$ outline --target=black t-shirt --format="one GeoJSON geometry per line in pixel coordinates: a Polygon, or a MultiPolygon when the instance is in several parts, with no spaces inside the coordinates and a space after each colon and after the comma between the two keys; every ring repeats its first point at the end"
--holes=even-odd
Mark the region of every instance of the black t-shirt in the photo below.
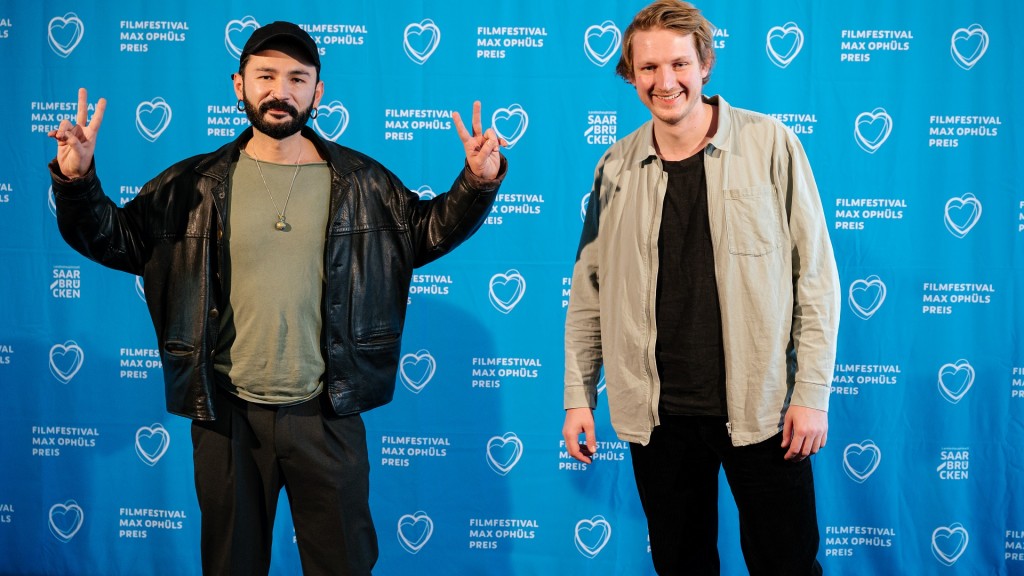
{"type": "Polygon", "coordinates": [[[668,180],[658,244],[660,263],[657,282],[656,319],[657,328],[656,359],[661,382],[659,412],[663,414],[726,416],[724,352],[722,340],[722,327],[709,223],[704,157],[703,152],[681,161],[663,161],[668,180]]]}

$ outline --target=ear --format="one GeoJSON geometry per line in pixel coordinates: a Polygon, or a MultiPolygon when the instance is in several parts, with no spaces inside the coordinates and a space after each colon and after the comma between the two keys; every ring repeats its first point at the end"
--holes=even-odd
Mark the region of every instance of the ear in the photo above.
{"type": "Polygon", "coordinates": [[[324,92],[324,82],[321,80],[319,80],[315,89],[314,95],[313,106],[315,107],[319,106],[321,100],[324,92]]]}
{"type": "Polygon", "coordinates": [[[244,79],[242,75],[235,72],[232,76],[234,90],[237,98],[241,100],[243,97],[243,85],[244,79]]]}

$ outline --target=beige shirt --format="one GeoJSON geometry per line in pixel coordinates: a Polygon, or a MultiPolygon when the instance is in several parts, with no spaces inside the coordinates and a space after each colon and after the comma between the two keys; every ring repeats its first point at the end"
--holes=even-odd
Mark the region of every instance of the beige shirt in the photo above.
{"type": "Polygon", "coordinates": [[[215,357],[215,369],[230,378],[229,390],[246,400],[270,404],[292,404],[311,398],[320,392],[325,364],[321,354],[321,303],[324,278],[324,248],[329,211],[330,172],[326,162],[299,165],[298,174],[295,166],[259,161],[266,185],[253,159],[243,151],[231,175],[226,231],[222,241],[226,246],[227,261],[222,266],[229,302],[222,316],[221,329],[215,357]],[[278,209],[285,210],[287,231],[277,231],[278,209]]]}
{"type": "MultiPolygon", "coordinates": [[[[790,403],[827,411],[835,358],[840,307],[840,285],[822,206],[809,164],[798,138],[780,122],[764,115],[732,107],[717,95],[706,102],[719,107],[719,129],[705,151],[709,218],[721,308],[725,354],[727,407],[732,444],[739,446],[761,442],[779,432],[790,403]]],[[[657,337],[655,309],[658,268],[658,240],[667,176],[653,146],[651,121],[608,149],[598,164],[573,277],[565,330],[565,371],[564,408],[597,407],[599,371],[604,365],[607,397],[613,427],[622,440],[646,444],[658,419],[660,381],[654,356],[657,337]]]]}

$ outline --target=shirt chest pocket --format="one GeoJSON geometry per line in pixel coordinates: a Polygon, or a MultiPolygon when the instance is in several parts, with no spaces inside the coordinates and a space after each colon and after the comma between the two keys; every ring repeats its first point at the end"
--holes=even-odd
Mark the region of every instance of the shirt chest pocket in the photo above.
{"type": "Polygon", "coordinates": [[[781,246],[783,238],[782,224],[773,187],[769,185],[738,189],[727,189],[723,191],[725,202],[725,216],[729,253],[738,255],[759,256],[767,254],[781,246]]]}

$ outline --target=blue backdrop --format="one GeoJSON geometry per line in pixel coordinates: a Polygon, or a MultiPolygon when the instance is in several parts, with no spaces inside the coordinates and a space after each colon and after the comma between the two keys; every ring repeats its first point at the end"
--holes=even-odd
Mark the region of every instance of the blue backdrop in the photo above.
{"type": "MultiPolygon", "coordinates": [[[[221,146],[247,126],[229,84],[241,45],[256,26],[281,18],[297,22],[314,36],[321,50],[326,93],[313,126],[325,137],[371,154],[424,196],[445,190],[462,165],[462,150],[449,114],[482,99],[485,117],[509,142],[510,171],[488,222],[469,243],[415,276],[395,402],[366,415],[372,465],[372,503],[382,551],[377,574],[652,574],[645,524],[635,492],[626,444],[615,440],[604,405],[597,411],[602,458],[589,467],[569,459],[562,444],[562,331],[573,260],[594,165],[605,148],[650,117],[630,87],[612,74],[624,29],[645,0],[573,2],[274,2],[4,1],[0,4],[0,60],[5,77],[0,103],[7,119],[0,138],[0,353],[0,574],[198,574],[199,517],[193,491],[189,422],[164,413],[160,361],[138,278],[100,268],[71,251],[58,236],[46,166],[56,147],[44,134],[75,113],[78,86],[109,101],[96,155],[99,174],[113,200],[124,204],[151,177],[176,160],[221,146]]],[[[1024,574],[1024,303],[1024,136],[1021,131],[1024,49],[1014,35],[1024,16],[1020,3],[910,0],[900,3],[717,0],[700,6],[715,25],[718,62],[706,91],[779,118],[799,135],[814,167],[840,268],[844,300],[828,447],[814,459],[822,537],[821,560],[828,574],[1024,574]]],[[[298,560],[288,508],[283,502],[276,529],[274,574],[298,573],[298,560]]],[[[734,506],[724,489],[721,546],[724,574],[742,574],[734,506]]]]}

